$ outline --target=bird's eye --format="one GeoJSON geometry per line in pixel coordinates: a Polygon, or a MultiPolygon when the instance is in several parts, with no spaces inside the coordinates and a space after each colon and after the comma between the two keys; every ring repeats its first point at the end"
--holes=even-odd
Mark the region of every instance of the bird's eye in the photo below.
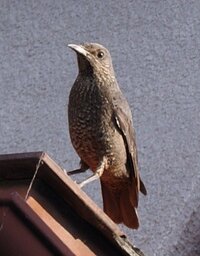
{"type": "Polygon", "coordinates": [[[101,59],[102,58],[104,57],[104,52],[103,51],[99,51],[97,55],[97,57],[101,59]]]}

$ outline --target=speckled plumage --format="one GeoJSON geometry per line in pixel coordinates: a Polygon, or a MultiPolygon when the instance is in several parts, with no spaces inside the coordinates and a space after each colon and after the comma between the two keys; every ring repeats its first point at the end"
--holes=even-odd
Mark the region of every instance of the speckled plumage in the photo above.
{"type": "Polygon", "coordinates": [[[103,172],[100,178],[101,182],[104,205],[104,211],[117,223],[123,223],[131,228],[138,228],[139,224],[136,209],[138,205],[138,194],[140,189],[146,195],[146,189],[140,179],[138,170],[137,155],[134,130],[132,124],[132,116],[128,104],[117,83],[113,69],[110,55],[107,49],[98,44],[85,44],[80,46],[74,45],[69,46],[76,51],[78,60],[79,69],[79,73],[70,93],[68,109],[69,129],[72,143],[82,162],[82,165],[88,166],[94,173],[103,162],[103,172]]]}

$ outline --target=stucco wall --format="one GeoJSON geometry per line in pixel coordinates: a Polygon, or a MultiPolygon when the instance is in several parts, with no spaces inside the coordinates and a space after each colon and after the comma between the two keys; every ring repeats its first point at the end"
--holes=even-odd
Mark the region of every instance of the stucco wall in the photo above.
{"type": "MultiPolygon", "coordinates": [[[[0,154],[6,153],[42,150],[46,151],[63,167],[70,170],[78,166],[78,159],[70,143],[66,112],[69,92],[77,73],[76,59],[74,53],[66,47],[68,43],[95,42],[101,43],[110,49],[118,81],[129,102],[134,115],[134,119],[138,145],[141,174],[148,190],[148,197],[140,197],[139,213],[142,225],[138,231],[133,231],[122,227],[134,244],[142,249],[148,255],[187,255],[186,247],[195,256],[200,255],[200,242],[198,236],[200,225],[199,213],[200,205],[200,191],[199,187],[200,173],[200,36],[200,1],[196,0],[191,1],[181,0],[167,1],[161,0],[111,1],[31,0],[0,0],[0,133],[1,137],[0,154]]],[[[96,182],[83,189],[101,206],[100,185],[96,182]]],[[[86,175],[82,175],[74,179],[82,179],[86,175]]]]}

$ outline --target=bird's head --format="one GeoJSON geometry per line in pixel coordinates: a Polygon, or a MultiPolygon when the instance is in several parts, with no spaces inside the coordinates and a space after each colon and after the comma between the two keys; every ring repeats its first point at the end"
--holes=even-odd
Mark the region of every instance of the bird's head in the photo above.
{"type": "Polygon", "coordinates": [[[112,64],[112,60],[109,52],[106,48],[99,44],[95,43],[86,43],[81,45],[71,44],[67,45],[77,53],[79,72],[81,72],[87,74],[98,74],[96,75],[102,74],[100,75],[110,76],[114,78],[114,73],[112,64]]]}

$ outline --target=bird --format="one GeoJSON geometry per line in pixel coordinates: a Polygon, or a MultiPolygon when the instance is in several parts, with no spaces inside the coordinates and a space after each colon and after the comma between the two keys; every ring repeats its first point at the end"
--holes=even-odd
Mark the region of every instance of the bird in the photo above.
{"type": "Polygon", "coordinates": [[[78,75],[70,91],[68,106],[68,120],[70,139],[75,150],[80,158],[80,168],[69,172],[70,175],[91,169],[93,173],[90,177],[80,183],[80,187],[84,186],[88,183],[96,179],[100,179],[103,202],[103,211],[117,224],[122,223],[126,226],[133,229],[138,229],[139,225],[139,220],[137,212],[139,193],[147,194],[146,188],[140,177],[139,173],[135,131],[133,125],[132,114],[128,103],[118,84],[115,74],[110,53],[105,47],[97,43],[84,43],[82,44],[71,44],[67,45],[77,54],[78,70],[78,75]]]}

